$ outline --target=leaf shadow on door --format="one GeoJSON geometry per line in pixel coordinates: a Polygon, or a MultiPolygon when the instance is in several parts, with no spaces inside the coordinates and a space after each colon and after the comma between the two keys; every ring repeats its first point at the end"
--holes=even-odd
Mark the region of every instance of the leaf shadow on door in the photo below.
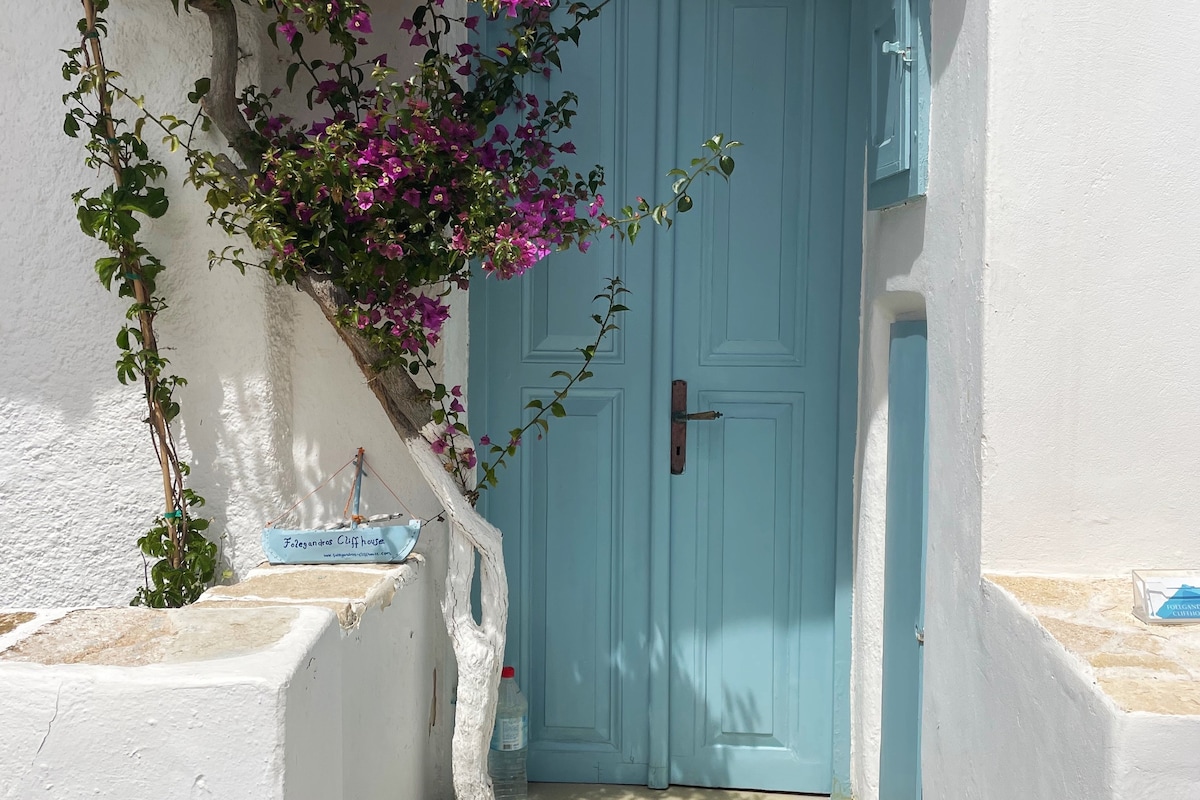
{"type": "MultiPolygon", "coordinates": [[[[671,692],[671,785],[687,791],[668,795],[671,799],[704,800],[722,798],[766,798],[768,795],[720,795],[709,793],[705,789],[726,789],[756,792],[763,790],[770,780],[735,762],[749,750],[782,748],[794,744],[777,738],[777,730],[783,727],[780,718],[787,710],[772,707],[757,697],[753,691],[730,684],[737,681],[723,681],[714,673],[703,673],[700,681],[687,679],[678,668],[672,673],[671,692]]],[[[677,666],[693,655],[685,652],[685,648],[675,647],[672,658],[677,666]]],[[[731,620],[730,627],[753,626],[760,620],[731,620]]],[[[726,670],[732,674],[737,671],[731,663],[726,670]]],[[[794,797],[821,796],[789,794],[794,797]]]]}

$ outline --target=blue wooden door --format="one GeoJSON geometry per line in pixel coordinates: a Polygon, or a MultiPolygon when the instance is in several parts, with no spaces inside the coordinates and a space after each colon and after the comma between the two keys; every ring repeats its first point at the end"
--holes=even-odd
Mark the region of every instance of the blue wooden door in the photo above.
{"type": "MultiPolygon", "coordinates": [[[[830,792],[833,709],[833,621],[839,340],[843,252],[849,4],[838,0],[617,0],[603,12],[565,66],[582,108],[574,135],[580,165],[610,164],[608,197],[662,196],[666,169],[690,161],[707,135],[720,131],[745,142],[731,186],[708,180],[696,190],[696,211],[682,217],[672,233],[646,231],[636,247],[617,248],[607,241],[584,256],[559,253],[520,282],[478,281],[472,291],[472,427],[478,433],[511,429],[527,401],[551,394],[550,372],[578,364],[577,349],[592,337],[589,301],[609,275],[620,274],[632,290],[621,331],[606,344],[590,380],[572,394],[543,441],[530,442],[483,510],[504,531],[512,600],[508,660],[516,665],[531,702],[530,776],[532,780],[645,783],[661,768],[673,783],[811,792],[830,792]],[[690,425],[686,470],[671,476],[667,441],[669,385],[686,379],[690,410],[719,410],[724,418],[690,425]],[[669,674],[668,704],[651,689],[659,671],[669,674]],[[651,562],[666,555],[665,586],[652,583],[651,562]]],[[[560,90],[557,74],[540,92],[560,90]]]]}
{"type": "Polygon", "coordinates": [[[904,321],[893,324],[889,365],[888,464],[886,518],[882,730],[880,776],[880,800],[921,800],[920,739],[923,660],[924,592],[928,480],[927,397],[927,337],[925,321],[904,321]]]}
{"type": "MultiPolygon", "coordinates": [[[[529,774],[533,780],[644,784],[647,760],[649,496],[645,489],[650,477],[650,319],[644,305],[652,294],[653,254],[651,247],[622,248],[603,238],[584,255],[574,252],[555,253],[524,277],[507,283],[480,277],[472,287],[471,424],[474,431],[498,438],[528,416],[523,407],[532,399],[548,400],[562,381],[549,378],[553,371],[578,369],[579,349],[596,339],[594,296],[612,276],[621,275],[636,298],[637,312],[624,315],[620,329],[605,340],[592,366],[595,376],[572,392],[566,403],[567,417],[553,420],[550,431],[541,441],[528,441],[495,490],[484,493],[481,509],[505,534],[505,557],[511,589],[507,663],[513,664],[530,703],[529,774]]],[[[584,172],[596,162],[608,166],[609,198],[651,193],[659,170],[653,155],[656,86],[636,77],[656,70],[657,10],[645,1],[616,3],[588,26],[579,48],[564,51],[565,87],[559,72],[527,88],[554,99],[567,87],[578,94],[580,113],[570,137],[579,151],[575,164],[584,172]],[[649,139],[625,135],[629,119],[649,120],[649,139]]]]}

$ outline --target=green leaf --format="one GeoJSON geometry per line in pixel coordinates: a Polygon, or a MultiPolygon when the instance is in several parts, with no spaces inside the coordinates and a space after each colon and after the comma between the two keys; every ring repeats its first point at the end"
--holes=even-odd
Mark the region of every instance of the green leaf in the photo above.
{"type": "Polygon", "coordinates": [[[188,101],[194,104],[199,102],[209,91],[211,87],[211,80],[207,77],[196,80],[194,87],[194,91],[187,93],[188,101]]]}
{"type": "Polygon", "coordinates": [[[300,62],[293,62],[287,69],[285,77],[287,88],[288,86],[289,91],[293,89],[294,79],[301,66],[300,62]]]}
{"type": "Polygon", "coordinates": [[[734,172],[735,166],[734,159],[727,155],[721,157],[719,162],[722,172],[728,177],[734,172]]]}
{"type": "Polygon", "coordinates": [[[685,194],[679,198],[677,205],[678,213],[685,213],[689,211],[693,208],[693,200],[689,195],[685,194]]]}
{"type": "Polygon", "coordinates": [[[566,410],[560,402],[554,402],[550,407],[551,413],[557,418],[562,418],[567,416],[566,410]]]}

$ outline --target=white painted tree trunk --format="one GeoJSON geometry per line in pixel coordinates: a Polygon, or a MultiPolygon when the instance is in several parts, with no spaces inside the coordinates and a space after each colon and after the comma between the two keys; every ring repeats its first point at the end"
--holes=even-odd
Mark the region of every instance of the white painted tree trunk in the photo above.
{"type": "MultiPolygon", "coordinates": [[[[413,459],[445,510],[450,528],[448,575],[441,609],[458,664],[458,685],[452,748],[453,781],[457,800],[494,800],[493,790],[487,771],[487,757],[497,703],[508,610],[508,589],[502,549],[502,533],[475,510],[424,436],[405,437],[405,444],[413,459]],[[471,610],[471,588],[477,552],[480,562],[482,621],[477,625],[471,610]]],[[[437,436],[438,428],[431,423],[423,432],[431,439],[437,436]]]]}

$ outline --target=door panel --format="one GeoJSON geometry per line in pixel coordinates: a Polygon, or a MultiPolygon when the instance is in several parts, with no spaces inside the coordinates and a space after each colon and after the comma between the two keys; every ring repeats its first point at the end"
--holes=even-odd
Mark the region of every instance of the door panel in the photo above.
{"type": "Polygon", "coordinates": [[[671,582],[671,782],[820,793],[831,791],[833,588],[835,546],[839,308],[843,264],[840,239],[844,176],[847,13],[842,3],[819,0],[700,0],[686,4],[681,27],[679,153],[714,130],[745,142],[729,187],[709,181],[697,193],[697,216],[676,226],[674,377],[689,382],[689,410],[719,409],[724,418],[690,425],[688,466],[672,483],[671,582]]]}
{"type": "MultiPolygon", "coordinates": [[[[647,755],[648,523],[650,352],[626,343],[648,341],[653,262],[650,248],[619,248],[603,237],[586,253],[556,252],[521,279],[505,282],[480,276],[472,286],[471,421],[473,432],[506,442],[507,431],[530,417],[524,406],[531,399],[547,400],[563,382],[549,377],[554,370],[576,371],[582,358],[576,349],[593,342],[597,332],[590,315],[601,310],[591,298],[619,273],[632,291],[633,312],[621,319],[622,329],[606,339],[591,369],[596,376],[572,392],[566,403],[567,418],[552,420],[550,433],[538,442],[532,433],[493,491],[484,492],[480,509],[502,529],[510,586],[510,616],[506,656],[530,702],[529,774],[534,780],[645,783],[647,755]]],[[[657,14],[653,3],[615,3],[587,28],[579,49],[565,48],[563,61],[582,110],[570,137],[579,150],[573,167],[585,172],[597,162],[608,166],[608,197],[650,195],[656,172],[653,147],[657,89],[642,78],[656,69],[657,14]],[[631,118],[639,121],[637,138],[624,133],[631,118]]],[[[532,80],[528,90],[556,99],[565,88],[557,71],[551,80],[532,80]]],[[[493,47],[501,39],[494,29],[483,30],[481,47],[493,47]]]]}
{"type": "Polygon", "coordinates": [[[849,11],[843,0],[679,0],[678,24],[658,29],[660,2],[616,0],[602,13],[603,35],[587,30],[566,68],[581,76],[578,164],[611,163],[607,198],[661,197],[666,169],[687,163],[716,131],[744,141],[732,182],[697,181],[695,212],[680,216],[673,232],[646,230],[644,238],[671,236],[673,247],[596,245],[587,256],[556,255],[521,282],[478,281],[472,291],[472,425],[477,434],[513,428],[525,402],[550,394],[549,371],[575,368],[589,335],[590,300],[607,276],[620,273],[632,290],[620,333],[597,357],[596,376],[567,398],[568,418],[553,421],[545,439],[528,443],[497,489],[485,494],[485,512],[505,533],[511,604],[508,657],[531,696],[531,780],[645,783],[651,735],[667,738],[672,783],[826,793],[831,784],[836,447],[849,11]],[[651,389],[688,380],[690,410],[718,409],[722,419],[690,424],[685,474],[651,482],[651,470],[668,470],[666,454],[649,451],[652,415],[651,389]],[[668,729],[652,734],[648,714],[650,602],[649,555],[670,546],[669,613],[654,619],[670,625],[668,729]],[[670,346],[654,352],[650,310],[668,301],[676,321],[670,346]],[[651,507],[670,510],[669,525],[651,526],[651,507]]]}
{"type": "MultiPolygon", "coordinates": [[[[803,160],[793,149],[806,122],[806,61],[811,58],[811,8],[802,2],[765,3],[760,0],[722,0],[705,3],[685,3],[681,77],[695,92],[680,99],[686,121],[681,127],[680,156],[712,133],[721,132],[749,143],[750,149],[737,152],[737,179],[699,209],[707,220],[699,241],[702,253],[701,358],[704,364],[769,365],[796,363],[803,349],[805,275],[795,214],[803,202],[803,160]],[[759,264],[752,272],[742,271],[730,254],[753,253],[759,264]]],[[[682,273],[689,274],[691,265],[681,263],[682,273]]]]}
{"type": "MultiPolygon", "coordinates": [[[[614,509],[620,508],[622,492],[617,484],[621,445],[619,432],[623,427],[620,390],[592,390],[574,396],[568,416],[556,421],[556,430],[543,447],[531,448],[526,460],[530,501],[533,621],[530,633],[535,651],[545,655],[531,663],[526,682],[542,689],[542,712],[531,721],[531,736],[538,741],[554,740],[598,743],[614,747],[619,719],[613,699],[620,694],[618,666],[609,655],[618,651],[620,633],[611,614],[622,566],[614,560],[620,551],[614,539],[614,509]],[[560,466],[575,461],[575,467],[569,473],[560,466]],[[579,616],[577,609],[594,609],[594,613],[579,616]],[[589,459],[578,459],[578,453],[589,453],[589,459]]],[[[526,397],[550,402],[550,394],[543,392],[526,393],[526,397]]]]}

